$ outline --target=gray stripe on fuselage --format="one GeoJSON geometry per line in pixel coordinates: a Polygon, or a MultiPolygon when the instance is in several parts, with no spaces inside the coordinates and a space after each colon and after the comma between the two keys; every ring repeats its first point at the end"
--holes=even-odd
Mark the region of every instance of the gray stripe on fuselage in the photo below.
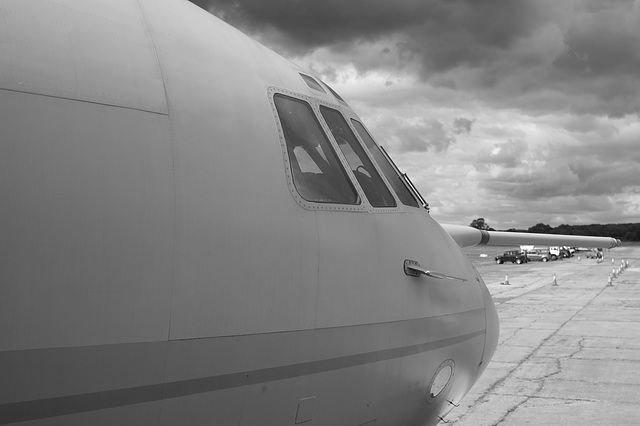
{"type": "Polygon", "coordinates": [[[266,368],[178,381],[82,394],[11,403],[0,405],[0,424],[4,424],[66,415],[180,397],[297,377],[414,355],[457,344],[484,335],[485,331],[478,331],[464,335],[425,343],[363,353],[283,366],[266,368]]]}

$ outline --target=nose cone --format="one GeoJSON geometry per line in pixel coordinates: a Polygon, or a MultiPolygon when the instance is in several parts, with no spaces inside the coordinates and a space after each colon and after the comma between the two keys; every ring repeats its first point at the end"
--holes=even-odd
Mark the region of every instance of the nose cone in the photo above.
{"type": "Polygon", "coordinates": [[[486,334],[484,351],[478,375],[479,377],[488,365],[496,349],[499,337],[499,320],[496,308],[492,297],[484,283],[481,283],[481,287],[483,295],[485,307],[486,334]]]}

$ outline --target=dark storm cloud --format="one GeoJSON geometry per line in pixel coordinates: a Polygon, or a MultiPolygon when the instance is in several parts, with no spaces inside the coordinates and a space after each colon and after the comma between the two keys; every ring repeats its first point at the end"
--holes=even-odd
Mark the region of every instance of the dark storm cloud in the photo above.
{"type": "Polygon", "coordinates": [[[504,52],[509,50],[515,40],[528,35],[543,22],[534,2],[524,0],[484,1],[443,1],[429,11],[421,25],[406,30],[408,37],[400,44],[400,48],[408,51],[419,57],[423,65],[423,76],[429,76],[436,72],[448,70],[459,66],[483,68],[487,63],[498,57],[504,52]]]}
{"type": "Polygon", "coordinates": [[[392,48],[420,56],[429,69],[444,70],[460,64],[478,65],[484,63],[492,52],[509,48],[513,40],[529,33],[544,21],[539,9],[531,0],[436,0],[432,1],[414,0],[325,0],[320,2],[292,0],[191,0],[196,4],[251,34],[260,33],[268,27],[288,37],[277,39],[285,50],[313,49],[323,46],[332,46],[339,48],[347,43],[360,40],[375,40],[384,35],[395,33],[407,34],[398,46],[389,46],[383,49],[389,53],[392,48]]]}
{"type": "Polygon", "coordinates": [[[639,89],[640,53],[640,10],[638,2],[625,1],[601,2],[601,7],[581,10],[574,18],[565,35],[565,50],[553,63],[550,85],[554,88],[575,97],[581,96],[584,100],[573,109],[580,113],[594,113],[604,104],[609,115],[617,116],[640,111],[639,89]]]}
{"type": "Polygon", "coordinates": [[[427,81],[449,81],[450,87],[471,92],[492,105],[504,107],[516,107],[537,114],[561,110],[582,114],[598,114],[603,112],[610,117],[640,112],[640,3],[627,0],[559,2],[529,1],[507,2],[450,2],[451,13],[443,14],[438,21],[429,20],[419,27],[407,28],[405,41],[400,46],[421,61],[421,77],[427,81]]]}
{"type": "Polygon", "coordinates": [[[612,74],[621,75],[636,73],[640,70],[640,52],[639,47],[640,35],[637,18],[638,11],[633,12],[633,2],[628,1],[606,2],[600,2],[601,8],[589,9],[584,10],[573,19],[566,35],[567,50],[555,63],[556,67],[575,76],[583,76],[595,77],[604,75],[608,76],[612,74]]]}
{"type": "Polygon", "coordinates": [[[455,118],[453,125],[454,127],[453,132],[456,134],[470,133],[475,119],[468,119],[463,117],[455,118]]]}
{"type": "Polygon", "coordinates": [[[577,114],[604,114],[617,117],[640,111],[640,3],[629,0],[584,0],[551,2],[543,0],[337,0],[315,1],[283,0],[192,0],[197,4],[288,56],[301,56],[321,47],[343,55],[362,73],[380,68],[402,70],[411,64],[421,80],[433,86],[468,92],[491,105],[501,108],[516,108],[536,114],[560,110],[577,114]],[[381,43],[377,50],[364,47],[375,42],[381,43]]]}
{"type": "Polygon", "coordinates": [[[270,40],[279,44],[281,49],[291,52],[309,51],[321,46],[333,46],[337,49],[354,40],[374,40],[385,34],[423,23],[432,6],[421,0],[398,0],[391,2],[384,0],[334,0],[312,1],[286,0],[193,0],[191,1],[250,34],[262,33],[267,29],[272,29],[285,37],[270,40]]]}
{"type": "Polygon", "coordinates": [[[249,33],[255,35],[263,32],[268,28],[285,37],[274,37],[271,41],[286,51],[312,50],[322,46],[330,46],[339,50],[357,41],[374,41],[385,35],[396,34],[404,35],[398,45],[384,47],[381,53],[391,53],[393,48],[400,57],[410,58],[420,56],[427,69],[444,70],[460,64],[476,65],[484,63],[492,52],[507,49],[515,38],[528,33],[540,24],[541,15],[531,0],[429,0],[335,0],[313,1],[287,0],[191,0],[196,4],[249,33]]]}

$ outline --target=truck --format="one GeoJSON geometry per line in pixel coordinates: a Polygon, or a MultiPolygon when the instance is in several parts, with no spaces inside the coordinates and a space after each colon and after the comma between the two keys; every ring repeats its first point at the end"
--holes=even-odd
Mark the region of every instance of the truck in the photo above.
{"type": "Polygon", "coordinates": [[[570,258],[572,255],[570,248],[566,246],[550,246],[549,251],[551,255],[551,260],[556,260],[559,258],[561,259],[566,258],[570,258]]]}
{"type": "Polygon", "coordinates": [[[506,262],[510,262],[520,264],[528,262],[528,259],[526,253],[520,250],[509,250],[500,255],[495,257],[496,264],[502,264],[506,262]]]}

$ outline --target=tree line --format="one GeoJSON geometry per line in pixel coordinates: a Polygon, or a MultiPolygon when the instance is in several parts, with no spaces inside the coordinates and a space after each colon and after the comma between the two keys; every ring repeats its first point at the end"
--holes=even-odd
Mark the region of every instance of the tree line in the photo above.
{"type": "MultiPolygon", "coordinates": [[[[537,233],[560,234],[572,235],[595,236],[610,237],[626,241],[640,241],[640,223],[608,224],[571,225],[566,224],[562,224],[556,227],[541,223],[539,223],[529,228],[525,232],[537,233]]],[[[523,232],[513,229],[509,229],[510,232],[523,232]]]]}
{"type": "MultiPolygon", "coordinates": [[[[525,230],[512,228],[507,230],[507,232],[523,232],[572,235],[595,236],[610,237],[626,241],[640,241],[640,223],[606,224],[574,225],[562,224],[556,227],[541,223],[539,223],[525,230]]],[[[478,229],[493,230],[486,222],[483,218],[473,220],[470,226],[478,229]]]]}

